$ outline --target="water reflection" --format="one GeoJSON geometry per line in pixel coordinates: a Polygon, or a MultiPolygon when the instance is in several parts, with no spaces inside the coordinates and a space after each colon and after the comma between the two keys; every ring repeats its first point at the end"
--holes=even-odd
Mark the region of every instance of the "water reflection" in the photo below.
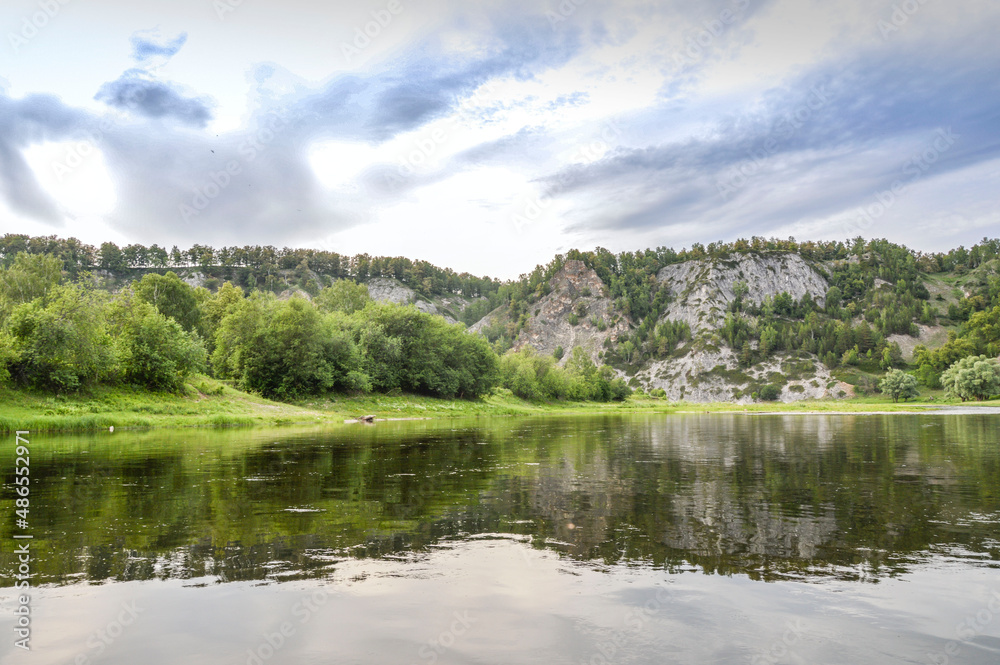
{"type": "MultiPolygon", "coordinates": [[[[630,564],[768,579],[880,579],[899,574],[935,554],[964,557],[974,566],[994,566],[1000,558],[996,524],[1000,523],[1000,419],[992,416],[797,416],[693,415],[390,423],[320,431],[127,433],[94,437],[33,437],[31,518],[38,584],[196,578],[201,582],[326,578],[343,562],[425,552],[436,546],[469,540],[478,534],[502,534],[573,559],[606,565],[630,564]]],[[[3,542],[13,533],[13,474],[8,470],[3,496],[3,542]]],[[[13,561],[5,549],[2,584],[10,586],[13,561]]]]}

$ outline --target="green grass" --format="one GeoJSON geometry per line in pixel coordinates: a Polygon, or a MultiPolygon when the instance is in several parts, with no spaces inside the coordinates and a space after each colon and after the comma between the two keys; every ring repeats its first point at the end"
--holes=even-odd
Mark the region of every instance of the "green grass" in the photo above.
{"type": "Polygon", "coordinates": [[[361,416],[373,415],[380,419],[407,418],[447,418],[489,416],[523,416],[553,414],[640,413],[829,412],[917,411],[959,402],[945,399],[942,391],[923,390],[916,402],[895,404],[882,395],[841,400],[806,400],[790,403],[771,402],[749,404],[672,402],[638,393],[623,402],[602,403],[586,402],[531,402],[520,399],[504,388],[481,400],[452,400],[410,395],[337,395],[291,403],[275,402],[242,392],[207,377],[196,377],[187,386],[183,394],[154,393],[123,388],[99,388],[77,394],[58,396],[0,386],[0,431],[9,432],[16,430],[77,432],[106,430],[113,425],[116,430],[179,427],[212,427],[339,424],[361,416]]]}
{"type": "Polygon", "coordinates": [[[328,421],[327,416],[290,405],[273,402],[238,391],[207,377],[196,377],[186,385],[183,394],[157,393],[120,387],[99,387],[75,394],[61,395],[0,387],[0,431],[26,430],[37,431],[92,431],[114,427],[118,429],[188,426],[243,426],[274,425],[288,422],[319,423],[328,421]]]}

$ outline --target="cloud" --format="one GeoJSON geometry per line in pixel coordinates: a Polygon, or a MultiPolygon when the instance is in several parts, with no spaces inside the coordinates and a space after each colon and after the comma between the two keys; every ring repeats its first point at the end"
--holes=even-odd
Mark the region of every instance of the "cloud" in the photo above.
{"type": "MultiPolygon", "coordinates": [[[[464,174],[512,172],[519,183],[534,178],[558,201],[560,236],[620,238],[684,228],[697,235],[754,235],[843,212],[892,182],[939,128],[950,126],[959,140],[936,157],[923,179],[980,165],[1000,155],[995,127],[1000,126],[1000,55],[991,44],[996,26],[981,20],[976,29],[931,39],[894,35],[891,41],[848,54],[825,51],[821,60],[805,62],[783,82],[761,92],[753,83],[711,80],[715,71],[749,44],[755,20],[775,2],[751,2],[744,18],[713,39],[702,56],[687,55],[681,68],[671,59],[678,46],[741,0],[714,0],[708,5],[639,2],[627,9],[586,2],[554,27],[544,13],[558,4],[472,17],[473,27],[456,19],[432,33],[419,33],[384,60],[366,60],[363,70],[338,74],[319,82],[303,79],[275,62],[247,66],[251,97],[246,128],[218,135],[207,130],[214,114],[212,103],[154,75],[157,63],[178,53],[187,35],[165,39],[142,32],[132,36],[133,56],[140,66],[101,86],[96,98],[127,114],[94,115],[40,95],[16,101],[0,96],[0,194],[18,213],[55,223],[61,213],[35,180],[21,153],[33,143],[64,140],[110,119],[94,140],[115,183],[118,206],[109,220],[116,230],[137,241],[228,244],[241,237],[257,243],[307,242],[375,219],[406,197],[416,201],[435,184],[464,174]],[[367,143],[383,163],[358,165],[357,190],[329,192],[315,177],[309,156],[317,142],[367,143]],[[447,119],[457,120],[449,144],[397,188],[385,190],[386,178],[400,173],[395,146],[409,146],[447,119]],[[601,139],[612,149],[579,157],[581,149],[601,139]],[[609,116],[621,126],[612,139],[601,132],[609,116]],[[719,185],[745,179],[722,197],[719,185]],[[632,78],[632,85],[609,85],[632,78]],[[538,91],[551,85],[551,97],[538,91]]],[[[473,205],[491,222],[502,221],[502,196],[473,205]]]]}
{"type": "Polygon", "coordinates": [[[20,100],[13,100],[0,92],[0,194],[11,209],[32,218],[57,225],[62,222],[62,215],[56,204],[42,188],[23,155],[23,149],[35,143],[64,140],[71,137],[85,125],[88,117],[86,113],[69,108],[52,95],[32,95],[20,100]]]}
{"type": "MultiPolygon", "coordinates": [[[[772,227],[845,211],[872,201],[876,192],[899,180],[916,182],[1000,158],[1000,81],[995,74],[1000,68],[1000,54],[988,46],[991,30],[983,29],[936,44],[874,49],[818,63],[788,83],[744,100],[743,108],[715,122],[709,129],[686,138],[639,147],[621,148],[595,163],[564,168],[541,179],[550,195],[595,201],[615,195],[625,201],[619,206],[597,204],[588,213],[582,210],[570,226],[571,230],[604,229],[650,229],[670,223],[700,222],[721,229],[757,225],[772,227]],[[919,161],[921,154],[932,149],[938,130],[950,130],[957,138],[947,149],[932,155],[926,169],[919,161]]],[[[647,112],[643,124],[670,125],[679,111],[667,106],[647,112]]]]}
{"type": "Polygon", "coordinates": [[[142,31],[134,34],[131,39],[133,50],[132,58],[141,64],[153,60],[166,60],[175,55],[187,41],[188,33],[182,33],[170,40],[163,40],[157,31],[142,31]]]}
{"type": "Polygon", "coordinates": [[[119,79],[104,84],[94,98],[116,108],[128,110],[145,117],[159,119],[172,118],[184,124],[196,127],[204,127],[213,118],[207,102],[204,98],[185,97],[174,85],[150,79],[142,70],[133,69],[125,72],[119,79]]]}

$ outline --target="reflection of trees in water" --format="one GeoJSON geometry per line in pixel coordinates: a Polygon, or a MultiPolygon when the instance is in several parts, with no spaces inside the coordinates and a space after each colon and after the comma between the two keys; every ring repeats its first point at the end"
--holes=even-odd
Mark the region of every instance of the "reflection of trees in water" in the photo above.
{"type": "Polygon", "coordinates": [[[953,543],[1000,556],[986,526],[953,528],[962,514],[984,510],[998,518],[996,425],[984,419],[851,417],[751,416],[669,418],[632,431],[590,458],[566,457],[566,465],[537,480],[508,479],[507,496],[521,498],[499,508],[522,519],[534,516],[533,525],[554,541],[572,543],[572,547],[554,546],[576,556],[610,561],[641,560],[669,567],[691,562],[711,571],[765,577],[824,567],[827,573],[853,577],[862,566],[868,574],[898,570],[911,558],[937,545],[953,543]]]}
{"type": "Polygon", "coordinates": [[[904,568],[911,559],[936,546],[957,545],[1000,558],[993,533],[1000,510],[997,424],[988,417],[732,416],[610,417],[524,420],[469,427],[399,425],[268,441],[229,451],[217,445],[138,447],[131,453],[95,445],[87,454],[33,455],[33,516],[41,581],[215,577],[225,581],[324,575],[344,557],[374,557],[423,548],[439,540],[479,533],[515,533],[574,558],[642,562],[674,569],[692,564],[712,572],[768,578],[777,575],[855,574],[859,565],[877,576],[904,568]]]}

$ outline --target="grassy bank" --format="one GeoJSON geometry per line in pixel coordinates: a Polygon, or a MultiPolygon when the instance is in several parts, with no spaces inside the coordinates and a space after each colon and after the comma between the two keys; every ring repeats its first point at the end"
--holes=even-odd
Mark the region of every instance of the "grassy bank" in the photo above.
{"type": "Polygon", "coordinates": [[[100,387],[77,394],[59,395],[0,387],[0,430],[63,431],[92,431],[114,427],[118,429],[190,426],[257,426],[299,423],[323,423],[329,420],[327,416],[291,405],[274,402],[241,392],[212,379],[200,377],[186,384],[183,394],[158,393],[120,388],[100,387]]]}
{"type": "Polygon", "coordinates": [[[479,401],[450,400],[408,395],[375,395],[341,396],[303,401],[292,404],[271,401],[239,391],[210,378],[198,377],[187,384],[183,394],[154,393],[123,388],[99,388],[92,391],[60,396],[0,387],[0,431],[95,431],[109,428],[124,429],[197,426],[253,426],[335,424],[364,415],[373,415],[379,418],[438,418],[480,416],[519,416],[553,414],[620,413],[829,412],[913,412],[960,402],[950,402],[935,395],[935,402],[895,403],[884,397],[869,397],[840,400],[808,400],[786,404],[774,402],[752,404],[671,402],[645,396],[634,396],[621,403],[566,402],[542,403],[522,400],[503,390],[479,401]]]}

